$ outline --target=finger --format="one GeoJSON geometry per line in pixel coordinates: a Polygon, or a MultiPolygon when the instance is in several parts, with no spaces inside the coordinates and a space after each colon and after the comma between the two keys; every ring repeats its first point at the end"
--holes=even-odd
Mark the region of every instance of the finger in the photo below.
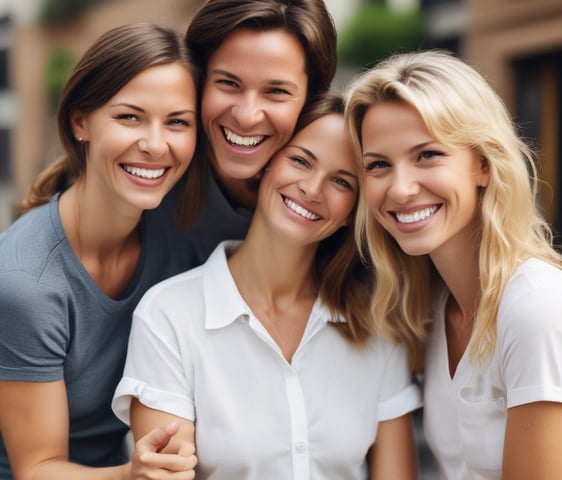
{"type": "Polygon", "coordinates": [[[157,452],[166,446],[170,440],[177,432],[179,428],[179,422],[175,421],[165,426],[155,428],[137,442],[136,447],[140,451],[146,451],[157,452]]]}
{"type": "Polygon", "coordinates": [[[170,472],[188,472],[193,471],[197,463],[196,455],[182,456],[178,454],[166,454],[160,453],[148,452],[138,459],[139,463],[139,466],[142,466],[144,471],[149,469],[154,470],[160,470],[170,472]]]}
{"type": "Polygon", "coordinates": [[[182,456],[187,457],[194,456],[195,454],[195,446],[194,444],[190,442],[185,441],[183,442],[182,442],[178,450],[178,454],[182,456]]]}

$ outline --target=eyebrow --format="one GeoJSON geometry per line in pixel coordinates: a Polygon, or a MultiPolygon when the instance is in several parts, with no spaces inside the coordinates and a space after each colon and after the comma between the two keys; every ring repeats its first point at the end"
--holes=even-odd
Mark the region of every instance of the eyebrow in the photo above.
{"type": "MultiPolygon", "coordinates": [[[[419,144],[413,146],[407,150],[407,153],[411,153],[415,151],[420,150],[428,146],[429,145],[437,143],[435,140],[430,140],[432,141],[423,142],[419,144]]],[[[384,155],[374,152],[366,152],[363,154],[363,158],[368,158],[385,159],[388,158],[384,155]]]]}
{"type": "MultiPolygon", "coordinates": [[[[144,109],[138,106],[132,104],[126,103],[119,103],[111,105],[111,107],[126,107],[139,112],[144,113],[146,113],[144,109]]],[[[195,115],[196,112],[194,110],[186,109],[187,110],[182,110],[170,112],[167,116],[172,117],[190,113],[195,115]]]]}
{"type": "MultiPolygon", "coordinates": [[[[287,80],[276,79],[272,79],[267,81],[268,85],[277,86],[291,86],[297,89],[297,83],[287,80]]],[[[237,82],[242,83],[242,79],[236,75],[232,73],[222,69],[215,69],[210,72],[219,75],[223,75],[228,78],[237,82]]]]}
{"type": "MultiPolygon", "coordinates": [[[[313,153],[313,152],[301,146],[293,144],[287,144],[287,147],[291,147],[296,148],[300,150],[315,161],[316,162],[318,162],[318,158],[313,153]]],[[[357,179],[357,175],[351,172],[344,169],[338,169],[336,173],[350,177],[354,179],[357,179]]]]}

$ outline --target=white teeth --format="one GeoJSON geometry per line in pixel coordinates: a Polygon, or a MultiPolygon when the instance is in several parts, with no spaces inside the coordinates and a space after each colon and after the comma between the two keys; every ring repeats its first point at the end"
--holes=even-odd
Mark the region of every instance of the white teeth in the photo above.
{"type": "Polygon", "coordinates": [[[307,219],[312,220],[316,220],[320,219],[320,217],[305,209],[300,206],[294,202],[286,198],[284,198],[284,203],[293,211],[299,215],[307,219]]]}
{"type": "Polygon", "coordinates": [[[396,213],[396,217],[400,223],[406,223],[404,224],[414,223],[425,219],[432,215],[438,208],[434,206],[410,214],[396,213]]]}
{"type": "Polygon", "coordinates": [[[157,169],[149,169],[131,166],[124,163],[122,166],[124,170],[133,175],[146,179],[156,179],[162,176],[165,172],[165,168],[157,169]]]}
{"type": "Polygon", "coordinates": [[[225,128],[223,128],[224,133],[228,141],[236,145],[246,147],[252,147],[260,143],[264,138],[264,136],[254,136],[244,137],[237,135],[231,131],[225,128]]]}

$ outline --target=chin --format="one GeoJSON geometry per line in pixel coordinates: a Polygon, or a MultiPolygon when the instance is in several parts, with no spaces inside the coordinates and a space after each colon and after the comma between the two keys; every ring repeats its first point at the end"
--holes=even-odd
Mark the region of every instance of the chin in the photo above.
{"type": "Polygon", "coordinates": [[[262,168],[261,163],[259,167],[253,166],[243,165],[232,163],[224,166],[219,165],[220,170],[222,171],[223,175],[234,180],[246,180],[251,179],[257,176],[261,172],[262,168]]]}
{"type": "Polygon", "coordinates": [[[430,254],[432,250],[424,247],[425,246],[419,245],[400,245],[401,248],[404,253],[410,256],[417,256],[428,255],[430,254]]]}

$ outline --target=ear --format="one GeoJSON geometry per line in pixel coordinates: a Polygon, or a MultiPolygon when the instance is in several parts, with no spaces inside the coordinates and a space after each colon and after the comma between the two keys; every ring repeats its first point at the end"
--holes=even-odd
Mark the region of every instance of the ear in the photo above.
{"type": "Polygon", "coordinates": [[[77,110],[71,111],[70,118],[71,128],[76,139],[80,141],[88,141],[89,134],[87,126],[87,115],[77,110]]]}
{"type": "Polygon", "coordinates": [[[478,187],[486,188],[489,184],[490,176],[489,168],[489,164],[487,159],[481,156],[479,170],[477,174],[477,183],[478,187]]]}

